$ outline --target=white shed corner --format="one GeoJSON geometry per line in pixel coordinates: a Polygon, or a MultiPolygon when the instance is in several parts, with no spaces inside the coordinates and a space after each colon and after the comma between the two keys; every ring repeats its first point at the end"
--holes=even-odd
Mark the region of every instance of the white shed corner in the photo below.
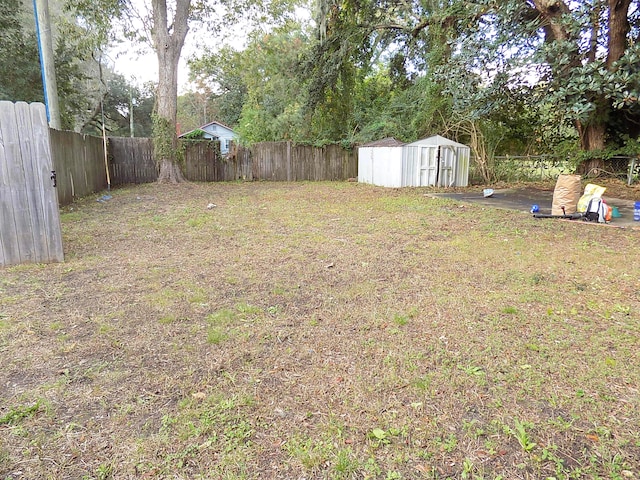
{"type": "Polygon", "coordinates": [[[360,146],[358,149],[358,182],[387,187],[402,187],[402,182],[401,168],[402,162],[402,148],[405,144],[393,138],[387,138],[360,146]]]}
{"type": "Polygon", "coordinates": [[[470,157],[470,147],[436,135],[408,144],[402,144],[396,141],[396,145],[389,147],[389,139],[361,146],[358,150],[358,178],[359,182],[388,187],[405,187],[436,186],[440,187],[467,186],[470,157]]]}

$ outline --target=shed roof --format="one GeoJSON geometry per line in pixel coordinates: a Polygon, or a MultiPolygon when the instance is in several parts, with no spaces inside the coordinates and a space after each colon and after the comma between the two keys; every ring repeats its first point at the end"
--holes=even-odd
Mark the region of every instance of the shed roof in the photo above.
{"type": "Polygon", "coordinates": [[[405,143],[398,140],[392,137],[388,137],[386,138],[374,141],[361,145],[361,147],[396,147],[405,145],[405,143]]]}
{"type": "Polygon", "coordinates": [[[446,138],[439,135],[435,135],[430,137],[413,142],[408,144],[410,146],[417,146],[440,145],[470,148],[468,146],[451,140],[446,138]]]}

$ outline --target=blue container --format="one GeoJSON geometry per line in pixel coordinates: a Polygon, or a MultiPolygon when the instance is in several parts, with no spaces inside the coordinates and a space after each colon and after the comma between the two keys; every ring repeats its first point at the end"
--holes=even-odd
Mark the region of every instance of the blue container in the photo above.
{"type": "Polygon", "coordinates": [[[640,221],[640,201],[636,201],[634,204],[634,213],[633,217],[634,221],[640,221]]]}

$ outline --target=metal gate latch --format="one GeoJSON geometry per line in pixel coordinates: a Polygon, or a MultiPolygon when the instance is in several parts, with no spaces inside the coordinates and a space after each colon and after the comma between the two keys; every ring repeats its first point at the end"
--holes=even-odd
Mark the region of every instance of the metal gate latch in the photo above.
{"type": "Polygon", "coordinates": [[[53,180],[53,187],[56,187],[57,185],[57,179],[56,172],[57,171],[53,170],[51,172],[51,180],[53,180]]]}

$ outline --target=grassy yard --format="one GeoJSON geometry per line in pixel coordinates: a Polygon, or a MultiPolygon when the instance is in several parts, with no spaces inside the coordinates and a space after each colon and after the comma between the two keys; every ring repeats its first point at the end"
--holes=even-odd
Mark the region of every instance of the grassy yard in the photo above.
{"type": "Polygon", "coordinates": [[[146,185],[113,191],[113,199],[101,204],[92,197],[65,209],[62,216],[66,260],[63,264],[17,266],[0,270],[0,479],[132,479],[137,478],[206,479],[627,479],[640,479],[640,234],[636,231],[570,222],[536,220],[526,214],[429,198],[422,189],[394,190],[349,183],[232,183],[173,186],[146,185]]]}

